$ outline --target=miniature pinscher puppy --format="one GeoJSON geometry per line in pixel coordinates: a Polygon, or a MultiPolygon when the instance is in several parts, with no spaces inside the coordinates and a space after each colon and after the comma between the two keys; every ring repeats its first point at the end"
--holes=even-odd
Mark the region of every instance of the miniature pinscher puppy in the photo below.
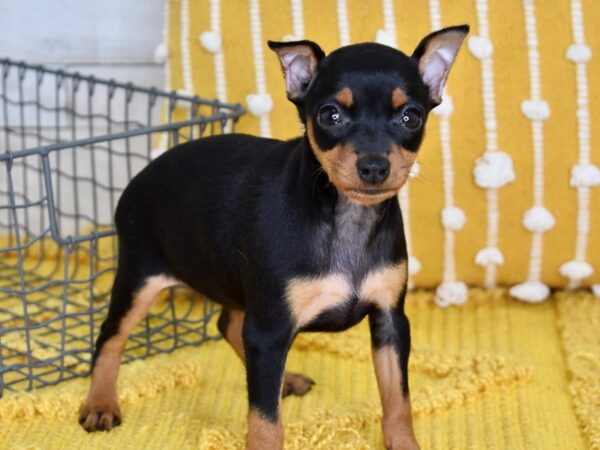
{"type": "Polygon", "coordinates": [[[407,276],[407,253],[400,208],[396,197],[414,163],[430,110],[439,104],[449,70],[468,31],[467,25],[443,29],[425,37],[411,56],[384,45],[369,43],[346,46],[327,55],[312,41],[268,42],[278,56],[284,73],[287,97],[295,104],[305,131],[300,138],[284,141],[234,134],[210,137],[181,144],[154,160],[131,181],[120,199],[115,216],[119,247],[119,259],[108,316],[102,326],[93,358],[91,388],[79,419],[86,431],[109,430],[121,422],[117,393],[117,376],[122,350],[132,329],[146,315],[160,290],[182,282],[224,306],[217,327],[245,363],[249,403],[247,449],[281,449],[283,444],[280,399],[287,394],[304,395],[314,382],[302,374],[285,372],[286,355],[297,333],[304,331],[342,331],[369,317],[374,366],[383,408],[383,432],[386,449],[417,449],[412,425],[407,368],[410,348],[409,322],[404,312],[407,276]]]}

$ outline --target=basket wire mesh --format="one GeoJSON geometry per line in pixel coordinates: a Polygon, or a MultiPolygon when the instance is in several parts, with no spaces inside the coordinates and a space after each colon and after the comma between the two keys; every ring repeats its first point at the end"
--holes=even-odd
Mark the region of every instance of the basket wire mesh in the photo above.
{"type": "MultiPolygon", "coordinates": [[[[232,131],[243,111],[240,106],[106,80],[5,59],[0,62],[0,398],[5,391],[30,390],[88,374],[95,339],[107,309],[115,270],[117,250],[112,216],[119,197],[129,180],[159,153],[180,142],[205,136],[232,131]]],[[[125,362],[189,345],[196,345],[218,336],[212,320],[218,308],[185,287],[176,287],[163,294],[148,317],[131,335],[123,358],[125,362]]]]}

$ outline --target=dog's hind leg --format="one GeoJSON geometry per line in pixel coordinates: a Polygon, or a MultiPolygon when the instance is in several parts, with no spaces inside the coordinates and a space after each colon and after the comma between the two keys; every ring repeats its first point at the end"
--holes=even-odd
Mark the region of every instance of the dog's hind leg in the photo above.
{"type": "MultiPolygon", "coordinates": [[[[245,362],[243,341],[242,338],[242,330],[244,319],[244,311],[224,307],[218,320],[218,327],[221,334],[234,350],[243,362],[245,362]]],[[[304,395],[311,389],[315,382],[304,374],[287,371],[285,371],[282,389],[282,398],[291,395],[300,396],[304,395]]]]}
{"type": "Polygon", "coordinates": [[[117,393],[117,379],[122,352],[128,337],[135,326],[146,316],[160,291],[177,283],[175,279],[162,275],[147,276],[140,279],[124,273],[119,269],[112,289],[111,302],[107,318],[102,324],[92,361],[92,381],[87,399],[80,411],[79,422],[87,431],[108,430],[120,424],[121,416],[117,393]]]}

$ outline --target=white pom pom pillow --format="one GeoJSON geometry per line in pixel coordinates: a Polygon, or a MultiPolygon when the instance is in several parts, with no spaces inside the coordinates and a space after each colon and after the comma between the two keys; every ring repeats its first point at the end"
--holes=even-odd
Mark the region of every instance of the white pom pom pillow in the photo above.
{"type": "Polygon", "coordinates": [[[453,69],[443,103],[431,115],[424,145],[418,158],[419,169],[399,197],[405,215],[410,254],[409,270],[411,286],[437,288],[439,305],[456,305],[465,302],[469,285],[507,286],[514,297],[534,303],[546,299],[552,287],[591,287],[600,294],[600,51],[600,2],[508,0],[503,2],[454,0],[436,0],[420,4],[374,1],[346,1],[346,10],[323,0],[235,2],[235,8],[228,2],[183,2],[168,0],[167,45],[157,50],[157,58],[168,56],[168,88],[244,104],[249,112],[240,120],[237,131],[281,138],[296,136],[301,132],[295,109],[286,100],[280,67],[266,46],[266,40],[313,39],[328,51],[347,43],[375,41],[411,52],[421,36],[440,26],[469,22],[472,32],[453,69]]]}

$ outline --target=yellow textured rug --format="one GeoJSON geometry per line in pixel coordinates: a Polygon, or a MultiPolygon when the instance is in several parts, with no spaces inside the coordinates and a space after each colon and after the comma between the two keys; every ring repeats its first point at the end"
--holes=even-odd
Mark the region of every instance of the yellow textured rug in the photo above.
{"type": "MultiPolygon", "coordinates": [[[[411,362],[411,382],[416,432],[423,449],[600,449],[600,301],[585,293],[558,293],[548,302],[533,306],[512,301],[501,291],[490,293],[472,289],[469,303],[463,308],[440,309],[433,305],[431,293],[418,291],[409,296],[407,307],[413,330],[413,354],[411,362]]],[[[87,380],[78,379],[31,393],[8,394],[0,400],[0,449],[238,449],[243,447],[246,405],[244,376],[241,364],[225,342],[210,342],[199,348],[189,348],[122,367],[120,386],[124,424],[109,433],[86,434],[76,422],[76,411],[86,392],[87,380]]],[[[370,359],[368,330],[365,323],[343,334],[301,334],[288,358],[288,368],[310,374],[318,383],[305,398],[285,398],[286,449],[382,449],[378,397],[370,359]]]]}

